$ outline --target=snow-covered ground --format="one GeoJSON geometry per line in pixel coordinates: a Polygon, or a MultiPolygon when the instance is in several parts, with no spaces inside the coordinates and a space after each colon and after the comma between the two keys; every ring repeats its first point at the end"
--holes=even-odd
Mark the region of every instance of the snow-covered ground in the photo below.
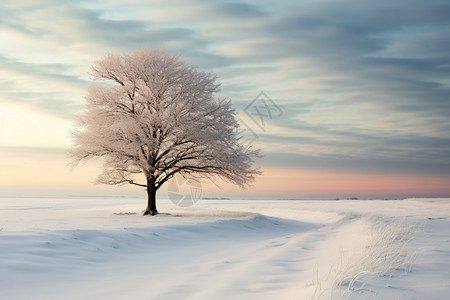
{"type": "Polygon", "coordinates": [[[144,199],[0,199],[0,299],[427,299],[450,299],[450,199],[412,199],[393,201],[335,201],[201,200],[195,206],[182,209],[167,201],[160,201],[158,210],[167,214],[143,217],[138,214],[146,203],[144,199]]]}

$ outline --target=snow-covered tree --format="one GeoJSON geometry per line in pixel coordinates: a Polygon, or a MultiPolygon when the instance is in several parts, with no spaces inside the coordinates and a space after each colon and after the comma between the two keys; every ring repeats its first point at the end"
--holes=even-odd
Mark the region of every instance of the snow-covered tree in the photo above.
{"type": "Polygon", "coordinates": [[[155,50],[148,48],[143,48],[129,54],[109,54],[102,60],[95,62],[90,73],[92,79],[108,81],[110,83],[91,86],[87,95],[86,113],[79,121],[79,129],[73,132],[74,147],[70,153],[75,167],[80,161],[98,157],[104,158],[103,171],[98,178],[99,183],[112,185],[131,184],[147,188],[148,203],[144,214],[157,214],[156,191],[177,173],[187,177],[210,178],[218,176],[225,180],[244,187],[251,183],[259,172],[253,165],[253,158],[258,156],[259,151],[244,147],[237,133],[238,125],[230,100],[220,99],[217,95],[220,87],[214,74],[202,72],[180,60],[179,56],[169,54],[164,50],[155,50]],[[137,174],[143,174],[146,181],[138,182],[137,174]]]}

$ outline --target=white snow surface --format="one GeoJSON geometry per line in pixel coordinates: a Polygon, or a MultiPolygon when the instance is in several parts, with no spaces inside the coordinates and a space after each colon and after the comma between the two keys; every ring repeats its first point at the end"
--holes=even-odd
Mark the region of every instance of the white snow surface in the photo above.
{"type": "Polygon", "coordinates": [[[68,198],[64,199],[9,199],[0,199],[0,299],[403,299],[450,299],[450,199],[437,199],[312,201],[298,200],[201,200],[191,208],[180,208],[168,201],[159,201],[159,216],[139,216],[146,203],[143,199],[68,198]]]}

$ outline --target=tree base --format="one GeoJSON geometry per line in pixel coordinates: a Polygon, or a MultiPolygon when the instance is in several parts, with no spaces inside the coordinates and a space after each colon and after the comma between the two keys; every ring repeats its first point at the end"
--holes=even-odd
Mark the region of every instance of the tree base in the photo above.
{"type": "Polygon", "coordinates": [[[159,214],[158,211],[155,211],[147,209],[143,211],[143,216],[148,215],[154,216],[155,215],[159,214]]]}

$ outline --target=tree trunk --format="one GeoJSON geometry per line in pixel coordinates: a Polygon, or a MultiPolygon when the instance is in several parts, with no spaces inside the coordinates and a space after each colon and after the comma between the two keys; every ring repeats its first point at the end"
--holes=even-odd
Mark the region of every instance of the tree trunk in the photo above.
{"type": "Polygon", "coordinates": [[[148,202],[147,207],[143,214],[144,215],[149,215],[147,214],[154,215],[158,214],[158,212],[156,206],[156,188],[155,183],[148,181],[147,186],[147,190],[148,202]]]}

